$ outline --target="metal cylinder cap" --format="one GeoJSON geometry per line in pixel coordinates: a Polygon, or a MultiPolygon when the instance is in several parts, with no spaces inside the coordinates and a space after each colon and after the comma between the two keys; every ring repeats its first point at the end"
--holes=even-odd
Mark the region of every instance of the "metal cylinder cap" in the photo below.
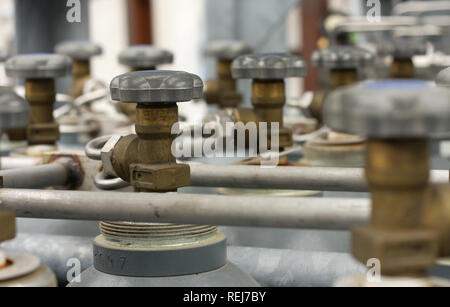
{"type": "Polygon", "coordinates": [[[242,55],[235,59],[232,64],[232,76],[236,79],[282,79],[294,77],[305,77],[307,70],[307,66],[305,61],[300,57],[294,55],[281,53],[268,53],[264,54],[260,54],[242,55]]]}
{"type": "Polygon", "coordinates": [[[432,82],[417,80],[381,80],[377,81],[368,81],[334,91],[327,96],[324,107],[324,122],[335,131],[375,138],[410,137],[431,137],[436,134],[450,131],[450,93],[448,89],[436,87],[432,82]]]}
{"type": "Polygon", "coordinates": [[[354,46],[332,46],[326,49],[316,50],[312,55],[311,60],[312,64],[316,67],[322,68],[339,69],[355,69],[360,67],[364,67],[373,66],[375,61],[375,56],[373,53],[366,49],[354,46]]]}
{"type": "Polygon", "coordinates": [[[125,65],[132,67],[143,68],[148,68],[158,66],[156,65],[168,64],[172,63],[174,58],[173,53],[165,49],[156,46],[150,45],[134,45],[121,52],[119,55],[119,63],[125,65]]]}
{"type": "Polygon", "coordinates": [[[140,103],[165,102],[179,102],[188,101],[201,98],[203,94],[203,82],[197,75],[181,71],[171,71],[156,70],[152,71],[139,71],[126,73],[116,77],[111,81],[110,88],[112,99],[123,102],[140,103]]]}
{"type": "Polygon", "coordinates": [[[97,55],[101,55],[103,51],[101,46],[92,42],[88,41],[68,41],[59,43],[55,47],[55,53],[68,56],[71,58],[77,60],[88,60],[92,57],[97,55]]]}
{"type": "Polygon", "coordinates": [[[0,129],[5,130],[26,127],[29,121],[29,107],[27,102],[23,98],[19,96],[12,90],[8,88],[0,88],[0,129]]]}
{"type": "Polygon", "coordinates": [[[246,43],[241,41],[233,40],[218,40],[216,41],[212,41],[208,43],[205,49],[205,53],[207,56],[214,57],[220,60],[230,61],[236,58],[241,55],[248,54],[252,52],[252,47],[246,43]]]}
{"type": "Polygon", "coordinates": [[[439,72],[439,73],[435,81],[437,86],[450,88],[450,67],[439,72]]]}
{"type": "Polygon", "coordinates": [[[409,59],[414,56],[421,55],[425,55],[427,52],[427,47],[426,42],[420,40],[408,38],[396,38],[391,42],[387,42],[384,44],[380,45],[377,51],[378,55],[383,56],[391,55],[396,59],[409,59]]]}
{"type": "Polygon", "coordinates": [[[62,77],[71,74],[72,66],[72,60],[67,56],[55,54],[26,54],[22,55],[17,55],[9,59],[5,64],[6,74],[11,77],[35,79],[51,78],[62,77]]]}

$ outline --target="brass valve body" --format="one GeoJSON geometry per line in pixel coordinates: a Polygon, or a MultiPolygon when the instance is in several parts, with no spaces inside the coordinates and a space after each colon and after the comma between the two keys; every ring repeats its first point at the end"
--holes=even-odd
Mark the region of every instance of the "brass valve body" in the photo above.
{"type": "Polygon", "coordinates": [[[355,69],[331,69],[329,77],[329,85],[330,89],[326,90],[320,90],[315,92],[312,102],[308,108],[309,112],[313,118],[317,119],[319,122],[323,122],[323,104],[327,95],[328,95],[330,91],[342,86],[346,86],[354,84],[358,81],[358,75],[356,67],[355,69]]]}
{"type": "Polygon", "coordinates": [[[83,93],[84,87],[86,82],[91,79],[90,72],[90,61],[88,60],[74,60],[73,64],[72,73],[72,87],[70,91],[70,95],[75,98],[81,96],[83,93]]]}
{"type": "Polygon", "coordinates": [[[434,230],[439,233],[439,238],[440,250],[439,257],[450,257],[450,184],[441,184],[439,185],[432,185],[428,187],[425,196],[425,202],[423,212],[423,224],[426,228],[434,230]]]}
{"type": "Polygon", "coordinates": [[[176,136],[171,133],[172,126],[178,121],[178,108],[176,104],[152,104],[152,105],[137,103],[136,130],[136,135],[131,135],[121,139],[114,148],[113,153],[113,167],[117,174],[123,179],[129,182],[137,191],[160,192],[176,191],[178,187],[188,185],[190,181],[190,175],[189,166],[182,164],[177,164],[171,150],[172,143],[176,136]]]}
{"type": "Polygon", "coordinates": [[[330,72],[329,81],[330,87],[331,89],[335,89],[339,87],[344,86],[355,84],[358,80],[358,72],[356,68],[348,69],[344,69],[340,68],[342,69],[332,69],[330,72]]]}
{"type": "Polygon", "coordinates": [[[14,238],[16,233],[15,215],[11,212],[0,212],[0,242],[6,241],[14,238]]]}
{"type": "Polygon", "coordinates": [[[367,140],[366,163],[366,177],[370,188],[372,204],[371,222],[369,228],[356,228],[353,232],[353,255],[364,264],[371,258],[378,258],[381,263],[381,271],[383,275],[394,275],[409,276],[424,275],[426,268],[434,264],[438,251],[437,232],[424,228],[422,221],[422,216],[424,205],[424,197],[429,177],[429,144],[427,139],[371,139],[367,140]]]}
{"type": "Polygon", "coordinates": [[[54,145],[59,138],[59,132],[58,125],[55,121],[53,115],[53,107],[55,100],[56,93],[55,88],[55,81],[52,79],[26,79],[25,84],[26,99],[29,103],[30,107],[30,120],[27,132],[28,141],[29,145],[54,145]]]}
{"type": "Polygon", "coordinates": [[[293,142],[292,137],[292,131],[283,127],[283,108],[285,104],[285,85],[284,80],[266,80],[254,79],[252,85],[252,97],[251,99],[255,112],[262,122],[266,122],[268,129],[268,144],[270,144],[271,128],[271,122],[279,122],[279,145],[281,150],[286,147],[292,146],[293,142]]]}
{"type": "Polygon", "coordinates": [[[27,140],[27,128],[17,128],[15,129],[10,129],[5,131],[10,141],[23,141],[27,140]]]}
{"type": "Polygon", "coordinates": [[[395,57],[391,65],[390,73],[392,78],[401,79],[413,79],[415,76],[415,70],[414,65],[412,59],[395,59],[395,57]]]}
{"type": "Polygon", "coordinates": [[[233,108],[238,106],[242,101],[242,95],[236,91],[236,81],[232,78],[231,67],[232,61],[224,60],[219,60],[217,63],[217,73],[218,77],[217,80],[209,80],[206,82],[207,86],[204,95],[206,102],[210,104],[214,103],[218,103],[221,108],[233,108]]]}

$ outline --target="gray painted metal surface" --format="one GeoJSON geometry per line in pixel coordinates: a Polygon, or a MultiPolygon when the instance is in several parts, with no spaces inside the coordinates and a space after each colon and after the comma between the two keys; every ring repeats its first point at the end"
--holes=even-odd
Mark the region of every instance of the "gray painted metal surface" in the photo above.
{"type": "MultiPolygon", "coordinates": [[[[278,249],[257,248],[233,246],[228,246],[228,260],[236,265],[242,270],[254,278],[263,286],[331,286],[336,279],[349,275],[355,275],[363,272],[367,269],[357,262],[348,254],[344,253],[309,252],[278,249]]],[[[71,266],[67,266],[68,259],[75,258],[80,260],[82,271],[92,266],[92,239],[79,237],[51,235],[20,234],[17,238],[2,245],[8,250],[31,253],[37,255],[46,264],[53,269],[58,277],[60,284],[67,282],[66,275],[71,266]]],[[[73,283],[72,286],[100,285],[101,282],[110,285],[114,281],[124,286],[136,280],[140,284],[144,283],[144,279],[125,278],[119,277],[114,278],[110,275],[101,273],[92,268],[82,275],[82,284],[73,283]],[[86,281],[83,276],[87,276],[86,281]]],[[[158,279],[165,284],[170,281],[177,281],[169,285],[179,284],[175,277],[168,280],[158,279]]],[[[178,282],[188,282],[188,279],[184,278],[178,282]]],[[[206,279],[201,278],[194,281],[200,282],[206,279]]],[[[249,278],[240,274],[247,282],[249,278]]],[[[235,286],[239,286],[238,280],[235,286]]]]}
{"type": "Polygon", "coordinates": [[[226,264],[226,241],[225,236],[221,235],[218,240],[213,240],[207,244],[206,243],[190,244],[180,244],[177,246],[144,247],[129,246],[109,243],[100,236],[95,239],[93,251],[94,255],[94,266],[96,270],[113,275],[143,277],[162,277],[184,275],[196,274],[214,270],[219,268],[226,264]]]}
{"type": "Polygon", "coordinates": [[[198,274],[166,277],[139,277],[117,276],[104,273],[98,271],[92,266],[81,274],[81,283],[70,283],[68,287],[258,287],[259,285],[255,280],[229,261],[226,265],[216,270],[198,274]]]}
{"type": "Polygon", "coordinates": [[[11,129],[25,127],[28,125],[29,119],[29,107],[27,101],[21,97],[17,95],[14,91],[8,88],[0,88],[0,130],[7,129],[11,129]]]}

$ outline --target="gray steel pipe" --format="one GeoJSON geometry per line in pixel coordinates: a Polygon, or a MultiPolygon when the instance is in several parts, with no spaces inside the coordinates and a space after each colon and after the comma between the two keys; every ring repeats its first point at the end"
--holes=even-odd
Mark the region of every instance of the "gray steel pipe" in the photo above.
{"type": "MultiPolygon", "coordinates": [[[[263,168],[259,166],[239,165],[216,165],[212,166],[207,164],[190,163],[191,175],[191,186],[213,187],[244,188],[265,189],[298,189],[309,190],[332,191],[367,192],[368,190],[363,168],[311,167],[287,167],[263,168]]],[[[435,183],[449,183],[449,170],[433,170],[430,174],[430,180],[435,183]]]]}
{"type": "MultiPolygon", "coordinates": [[[[254,278],[263,286],[331,286],[337,279],[351,275],[362,274],[368,269],[356,261],[348,254],[343,253],[309,252],[290,250],[246,247],[228,246],[227,251],[229,260],[254,278]]],[[[44,264],[48,265],[56,273],[60,285],[65,285],[67,281],[67,272],[73,267],[67,263],[71,259],[76,259],[80,261],[81,271],[85,270],[93,264],[92,255],[92,239],[82,237],[34,234],[19,234],[16,239],[6,242],[2,246],[7,250],[32,254],[38,256],[44,264]]]]}
{"type": "Polygon", "coordinates": [[[367,224],[370,213],[369,199],[321,198],[298,198],[231,196],[170,193],[89,192],[79,191],[33,190],[1,189],[0,194],[0,210],[9,211],[14,211],[18,217],[66,219],[126,221],[160,223],[201,224],[261,227],[326,229],[349,229],[354,226],[367,224]]]}
{"type": "Polygon", "coordinates": [[[54,163],[24,168],[18,168],[0,171],[0,178],[2,178],[3,184],[0,180],[0,187],[7,188],[34,189],[38,189],[53,186],[59,186],[66,185],[69,180],[69,171],[63,163],[54,163]]]}
{"type": "Polygon", "coordinates": [[[38,165],[42,163],[42,158],[34,157],[0,157],[0,170],[4,170],[18,168],[30,167],[38,165]]]}

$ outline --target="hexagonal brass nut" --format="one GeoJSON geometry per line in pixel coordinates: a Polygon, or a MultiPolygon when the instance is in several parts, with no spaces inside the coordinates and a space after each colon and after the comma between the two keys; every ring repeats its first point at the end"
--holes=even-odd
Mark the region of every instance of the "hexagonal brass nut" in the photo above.
{"type": "Polygon", "coordinates": [[[60,137],[59,129],[59,125],[56,123],[42,123],[40,124],[30,124],[27,129],[27,138],[30,144],[52,144],[57,141],[60,137]]]}
{"type": "Polygon", "coordinates": [[[103,167],[104,173],[107,175],[116,177],[118,176],[115,171],[112,162],[113,152],[115,147],[123,137],[124,136],[118,135],[113,135],[105,144],[102,148],[101,151],[101,159],[103,167]]]}
{"type": "Polygon", "coordinates": [[[130,182],[133,187],[140,189],[144,189],[157,192],[164,192],[176,190],[177,188],[189,185],[190,181],[190,167],[186,164],[164,164],[156,165],[134,164],[130,165],[131,182],[130,182]]]}
{"type": "Polygon", "coordinates": [[[0,242],[12,239],[15,237],[16,229],[15,217],[14,213],[10,212],[0,212],[0,242]]]}
{"type": "Polygon", "coordinates": [[[365,265],[369,259],[374,258],[379,260],[381,264],[381,273],[387,275],[408,273],[426,269],[434,264],[438,254],[438,239],[436,231],[422,230],[381,230],[370,228],[364,228],[355,228],[352,233],[352,244],[353,256],[358,260],[365,265]]]}

